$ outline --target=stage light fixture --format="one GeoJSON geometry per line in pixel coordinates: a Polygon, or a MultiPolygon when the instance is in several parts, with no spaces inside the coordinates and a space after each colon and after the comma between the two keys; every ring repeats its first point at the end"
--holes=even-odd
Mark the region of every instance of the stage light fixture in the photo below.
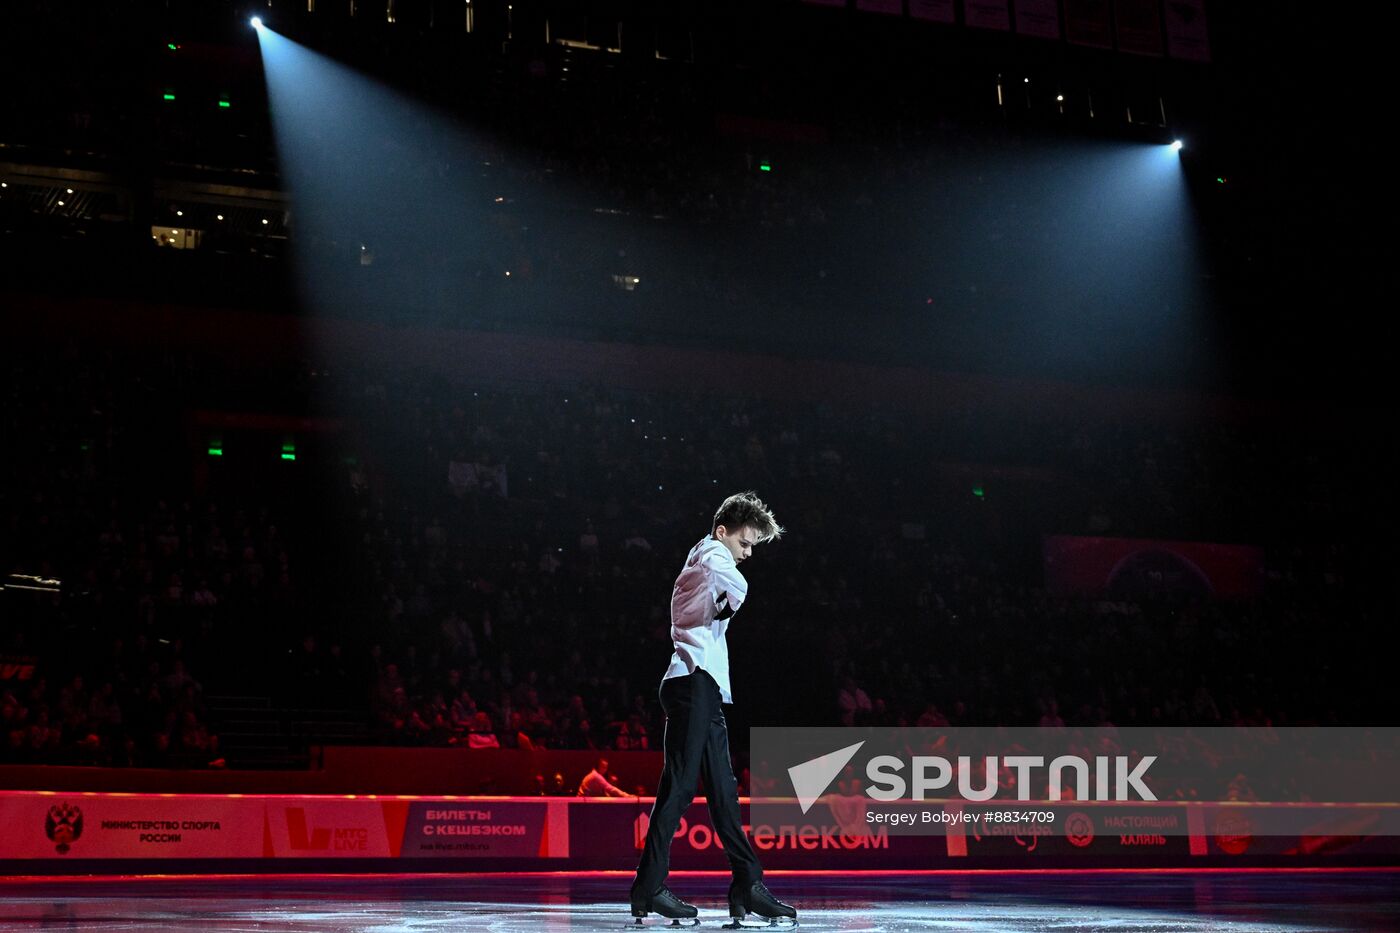
{"type": "Polygon", "coordinates": [[[1180,151],[1184,146],[1184,142],[1180,139],[1176,139],[1170,144],[1172,151],[1180,151]]]}
{"type": "Polygon", "coordinates": [[[250,26],[256,30],[260,30],[263,26],[263,22],[261,18],[257,16],[253,16],[250,20],[250,26]]]}

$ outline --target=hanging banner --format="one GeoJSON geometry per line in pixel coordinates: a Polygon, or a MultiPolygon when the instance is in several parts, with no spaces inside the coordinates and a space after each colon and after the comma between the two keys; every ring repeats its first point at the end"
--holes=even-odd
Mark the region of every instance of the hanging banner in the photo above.
{"type": "Polygon", "coordinates": [[[1015,7],[1015,27],[1018,34],[1037,38],[1060,39],[1059,9],[1057,0],[1017,0],[1015,7]]]}
{"type": "Polygon", "coordinates": [[[911,18],[934,22],[951,24],[955,22],[955,10],[953,0],[909,0],[909,14],[911,18]]]}
{"type": "Polygon", "coordinates": [[[1065,29],[1068,40],[1073,44],[1109,49],[1113,47],[1111,19],[1111,9],[1109,0],[1065,0],[1065,29]]]}
{"type": "Polygon", "coordinates": [[[1089,595],[1129,599],[1165,593],[1227,599],[1245,597],[1260,593],[1264,580],[1264,555],[1259,547],[1193,542],[1070,536],[1046,536],[1043,541],[1044,574],[1047,589],[1058,595],[1089,595]]]}
{"type": "Polygon", "coordinates": [[[1003,31],[1009,31],[1011,25],[1009,8],[1007,0],[964,0],[964,22],[968,27],[1003,31]]]}
{"type": "Polygon", "coordinates": [[[1189,61],[1210,62],[1208,29],[1203,0],[1167,0],[1165,10],[1167,49],[1171,57],[1189,61]]]}
{"type": "Polygon", "coordinates": [[[38,658],[32,655],[0,654],[0,681],[11,681],[16,682],[33,680],[38,664],[38,658]]]}
{"type": "Polygon", "coordinates": [[[1155,56],[1163,55],[1163,42],[1161,30],[1160,9],[1157,0],[1115,0],[1115,23],[1119,50],[1128,53],[1155,56]]]}

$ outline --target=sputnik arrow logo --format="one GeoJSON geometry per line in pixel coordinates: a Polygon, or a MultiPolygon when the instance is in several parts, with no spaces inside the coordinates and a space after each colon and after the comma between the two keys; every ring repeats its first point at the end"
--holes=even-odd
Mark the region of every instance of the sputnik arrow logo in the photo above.
{"type": "Polygon", "coordinates": [[[863,740],[860,742],[789,768],[788,772],[803,814],[807,813],[812,805],[824,794],[830,784],[864,744],[863,740]]]}

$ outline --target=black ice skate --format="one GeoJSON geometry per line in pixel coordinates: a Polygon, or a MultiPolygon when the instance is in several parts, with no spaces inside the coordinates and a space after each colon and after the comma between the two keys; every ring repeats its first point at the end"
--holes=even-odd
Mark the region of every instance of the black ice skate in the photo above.
{"type": "Polygon", "coordinates": [[[762,928],[755,924],[744,924],[746,917],[751,914],[768,921],[767,926],[788,929],[798,925],[796,909],[777,900],[762,881],[756,881],[746,887],[736,883],[731,885],[728,897],[731,923],[724,926],[727,929],[762,928]]]}
{"type": "Polygon", "coordinates": [[[671,926],[694,926],[699,924],[697,907],[681,900],[664,886],[648,898],[640,895],[634,890],[631,895],[631,913],[635,920],[634,927],[644,926],[643,920],[650,913],[654,913],[663,918],[671,919],[671,926]],[[683,924],[682,919],[691,921],[683,924]]]}

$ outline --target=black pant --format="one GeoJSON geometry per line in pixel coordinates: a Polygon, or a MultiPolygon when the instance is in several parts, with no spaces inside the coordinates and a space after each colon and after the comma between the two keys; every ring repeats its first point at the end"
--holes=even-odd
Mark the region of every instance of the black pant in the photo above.
{"type": "Polygon", "coordinates": [[[694,798],[698,780],[702,779],[711,819],[736,881],[747,885],[762,878],[762,868],[743,828],[736,781],[731,765],[726,722],[723,714],[719,688],[712,676],[700,668],[694,674],[664,680],[658,693],[666,718],[664,745],[664,765],[633,890],[648,896],[663,887],[669,870],[671,841],[687,808],[694,798]]]}

